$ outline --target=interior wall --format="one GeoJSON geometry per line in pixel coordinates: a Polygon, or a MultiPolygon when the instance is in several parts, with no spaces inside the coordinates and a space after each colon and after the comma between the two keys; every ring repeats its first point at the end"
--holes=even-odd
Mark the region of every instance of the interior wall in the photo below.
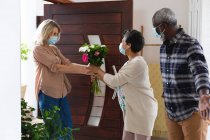
{"type": "Polygon", "coordinates": [[[202,15],[201,20],[202,18],[201,23],[201,44],[204,50],[205,57],[206,57],[209,68],[210,68],[210,54],[209,56],[210,52],[210,31],[209,33],[210,29],[210,1],[208,0],[202,0],[202,15]]]}
{"type": "MultiPolygon", "coordinates": [[[[35,77],[35,67],[33,57],[34,40],[33,39],[36,28],[36,16],[37,8],[36,8],[33,6],[37,4],[37,1],[35,0],[20,0],[21,2],[21,41],[22,43],[26,43],[28,47],[30,50],[28,60],[24,61],[21,61],[21,85],[25,85],[27,86],[25,94],[25,99],[28,103],[28,105],[36,109],[37,107],[37,103],[35,93],[35,83],[34,85],[35,77]]],[[[33,114],[35,116],[37,115],[36,111],[34,111],[33,114]]]]}
{"type": "Polygon", "coordinates": [[[21,133],[20,114],[20,0],[16,0],[14,1],[5,1],[0,4],[0,15],[1,19],[0,26],[1,27],[0,38],[1,49],[0,54],[0,78],[1,76],[0,85],[1,89],[0,96],[1,96],[0,101],[0,109],[1,113],[0,118],[0,140],[20,140],[21,133]]]}

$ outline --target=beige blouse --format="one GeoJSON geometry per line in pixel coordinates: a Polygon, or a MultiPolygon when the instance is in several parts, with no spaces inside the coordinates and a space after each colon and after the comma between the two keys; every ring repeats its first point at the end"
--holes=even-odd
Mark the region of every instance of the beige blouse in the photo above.
{"type": "Polygon", "coordinates": [[[33,54],[36,66],[36,70],[35,87],[35,92],[37,96],[39,92],[39,90],[41,90],[47,95],[54,98],[61,98],[66,96],[71,90],[71,86],[69,81],[64,73],[56,72],[56,70],[52,68],[54,64],[63,64],[67,65],[71,63],[68,59],[63,56],[59,49],[55,46],[46,46],[48,47],[42,46],[36,46],[33,51],[33,54]]]}
{"type": "Polygon", "coordinates": [[[154,97],[153,92],[149,79],[148,67],[145,61],[142,56],[137,56],[130,61],[126,62],[116,75],[106,74],[108,73],[105,74],[103,79],[109,86],[113,88],[119,86],[121,86],[122,92],[124,93],[125,97],[125,105],[126,111],[124,119],[124,128],[125,130],[130,132],[147,136],[151,136],[157,114],[158,107],[157,106],[157,101],[154,97]]]}

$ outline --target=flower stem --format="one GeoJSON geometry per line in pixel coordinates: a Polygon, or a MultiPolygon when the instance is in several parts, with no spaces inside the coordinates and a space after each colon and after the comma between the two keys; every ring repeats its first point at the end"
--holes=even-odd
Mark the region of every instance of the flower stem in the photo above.
{"type": "Polygon", "coordinates": [[[101,93],[100,84],[98,79],[96,79],[92,82],[91,89],[91,93],[95,94],[96,95],[102,94],[101,93]]]}

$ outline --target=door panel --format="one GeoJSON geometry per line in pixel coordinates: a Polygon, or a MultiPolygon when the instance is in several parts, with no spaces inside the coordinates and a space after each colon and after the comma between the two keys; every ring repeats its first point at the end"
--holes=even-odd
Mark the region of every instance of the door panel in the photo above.
{"type": "MultiPolygon", "coordinates": [[[[95,2],[77,3],[73,3],[65,5],[50,4],[44,6],[44,20],[49,18],[54,20],[60,24],[62,29],[61,39],[57,45],[60,49],[63,54],[73,62],[78,63],[84,64],[81,59],[81,54],[77,51],[81,45],[85,43],[89,43],[87,35],[99,35],[102,43],[107,45],[109,49],[109,53],[105,60],[106,68],[106,72],[113,74],[112,65],[116,66],[117,70],[123,65],[127,58],[119,53],[118,48],[120,42],[122,38],[121,35],[122,31],[129,28],[132,28],[132,0],[126,1],[95,2]]],[[[88,126],[87,123],[90,116],[91,109],[93,104],[93,95],[90,91],[90,86],[91,84],[89,76],[81,75],[68,74],[67,77],[71,82],[72,86],[72,90],[68,97],[70,105],[74,127],[79,127],[80,131],[74,133],[76,140],[121,140],[122,136],[123,125],[122,114],[118,104],[117,98],[114,100],[112,100],[113,90],[107,87],[106,88],[105,99],[100,122],[98,127],[88,126]]]]}
{"type": "Polygon", "coordinates": [[[117,23],[121,23],[121,13],[101,13],[100,15],[97,13],[90,13],[88,14],[84,13],[86,14],[81,14],[65,15],[54,15],[53,18],[55,20],[61,24],[83,24],[85,22],[87,24],[99,24],[110,23],[112,24],[117,23]]]}

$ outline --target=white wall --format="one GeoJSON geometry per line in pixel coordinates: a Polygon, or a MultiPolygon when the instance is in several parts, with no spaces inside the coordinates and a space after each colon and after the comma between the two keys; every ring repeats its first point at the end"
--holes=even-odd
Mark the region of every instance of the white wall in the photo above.
{"type": "MultiPolygon", "coordinates": [[[[34,107],[36,110],[37,106],[37,103],[35,95],[35,86],[34,82],[35,76],[35,68],[32,55],[33,53],[33,46],[34,48],[33,42],[33,38],[36,28],[36,10],[37,12],[36,5],[35,7],[37,1],[35,0],[20,0],[21,2],[21,41],[27,43],[27,44],[30,50],[29,57],[30,58],[26,61],[21,61],[21,84],[23,85],[27,85],[25,96],[25,100],[27,101],[29,106],[34,107]]],[[[33,115],[36,116],[37,114],[35,111],[33,115]]]]}
{"type": "Polygon", "coordinates": [[[201,29],[201,45],[202,45],[204,50],[205,56],[206,57],[209,68],[210,68],[210,54],[209,56],[210,52],[210,1],[208,0],[202,0],[202,14],[201,29]]]}
{"type": "Polygon", "coordinates": [[[36,0],[36,15],[39,16],[43,16],[44,14],[44,4],[50,4],[52,3],[41,0],[36,0]]]}
{"type": "Polygon", "coordinates": [[[0,78],[1,76],[0,85],[1,89],[0,96],[0,113],[1,111],[0,120],[0,140],[20,140],[21,131],[21,127],[20,120],[21,120],[20,113],[20,0],[16,0],[14,1],[5,1],[0,4],[0,14],[1,20],[0,25],[1,29],[0,34],[0,42],[1,46],[0,57],[0,78]]]}

